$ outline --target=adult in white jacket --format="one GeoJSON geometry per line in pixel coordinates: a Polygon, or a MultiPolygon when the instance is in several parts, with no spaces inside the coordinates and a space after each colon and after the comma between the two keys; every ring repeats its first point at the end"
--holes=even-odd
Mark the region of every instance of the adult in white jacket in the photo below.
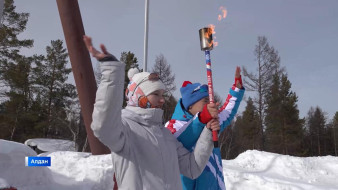
{"type": "MultiPolygon", "coordinates": [[[[128,105],[122,110],[125,64],[117,61],[115,57],[108,53],[105,47],[101,44],[101,52],[95,49],[92,45],[91,38],[84,35],[84,41],[90,53],[101,62],[101,68],[102,76],[100,84],[97,91],[93,114],[93,120],[91,126],[95,136],[103,143],[110,148],[112,155],[113,167],[115,171],[116,178],[119,189],[142,189],[157,190],[166,189],[175,190],[182,189],[180,177],[180,173],[192,179],[196,178],[201,174],[207,163],[213,148],[212,135],[211,130],[219,130],[219,125],[217,119],[210,121],[202,132],[193,152],[189,152],[164,126],[162,120],[163,111],[161,108],[164,103],[164,99],[163,95],[165,87],[156,75],[145,72],[135,74],[130,76],[130,81],[126,94],[128,98],[128,105]]],[[[217,118],[217,109],[215,104],[211,104],[207,106],[211,115],[217,118]]]]}

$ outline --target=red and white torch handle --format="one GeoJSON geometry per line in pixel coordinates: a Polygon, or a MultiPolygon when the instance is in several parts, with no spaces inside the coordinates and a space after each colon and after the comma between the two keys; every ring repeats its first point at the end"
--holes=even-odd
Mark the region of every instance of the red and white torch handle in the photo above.
{"type": "MultiPolygon", "coordinates": [[[[210,52],[209,50],[205,50],[206,65],[207,73],[208,88],[209,98],[210,103],[215,103],[214,100],[214,94],[213,87],[212,74],[211,65],[210,52]]],[[[218,147],[218,132],[216,131],[212,131],[212,138],[214,143],[214,147],[218,147]]]]}

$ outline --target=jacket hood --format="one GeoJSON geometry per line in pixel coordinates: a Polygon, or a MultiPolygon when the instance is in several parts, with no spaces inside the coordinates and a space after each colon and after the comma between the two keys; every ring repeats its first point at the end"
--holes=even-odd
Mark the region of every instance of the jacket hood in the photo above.
{"type": "Polygon", "coordinates": [[[162,115],[163,117],[163,110],[158,108],[146,108],[148,109],[138,107],[130,106],[126,106],[126,108],[122,110],[122,116],[138,123],[140,123],[146,126],[149,126],[149,124],[162,124],[163,122],[162,115]]]}

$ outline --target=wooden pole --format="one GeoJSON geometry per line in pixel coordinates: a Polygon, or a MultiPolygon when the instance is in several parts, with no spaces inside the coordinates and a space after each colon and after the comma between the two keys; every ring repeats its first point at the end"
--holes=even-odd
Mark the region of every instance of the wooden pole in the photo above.
{"type": "Polygon", "coordinates": [[[95,137],[90,127],[92,120],[92,115],[95,99],[96,92],[97,88],[94,75],[89,53],[83,41],[84,29],[80,12],[79,6],[77,0],[56,0],[62,25],[70,60],[78,94],[79,96],[80,103],[87,134],[89,146],[93,155],[107,154],[111,151],[95,137]]]}

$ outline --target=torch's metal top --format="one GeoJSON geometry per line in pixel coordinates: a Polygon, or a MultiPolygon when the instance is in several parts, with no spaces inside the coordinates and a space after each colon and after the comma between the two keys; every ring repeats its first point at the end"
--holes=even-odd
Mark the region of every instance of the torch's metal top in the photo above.
{"type": "Polygon", "coordinates": [[[212,30],[211,28],[205,27],[207,28],[203,28],[199,30],[200,41],[201,49],[202,51],[211,50],[213,49],[213,45],[212,30]]]}

